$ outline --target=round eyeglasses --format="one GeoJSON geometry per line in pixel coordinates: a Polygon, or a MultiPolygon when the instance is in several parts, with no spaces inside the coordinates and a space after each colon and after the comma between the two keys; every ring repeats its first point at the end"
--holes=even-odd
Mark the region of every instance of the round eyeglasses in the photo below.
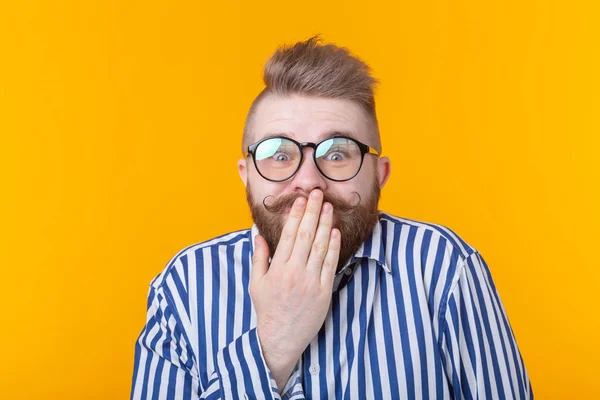
{"type": "Polygon", "coordinates": [[[361,168],[365,154],[372,154],[379,157],[380,153],[367,145],[345,136],[338,136],[327,138],[317,143],[308,142],[300,143],[288,137],[275,136],[263,139],[249,146],[245,156],[252,155],[255,166],[258,172],[264,179],[274,182],[282,182],[292,177],[300,168],[303,158],[303,148],[308,147],[313,148],[313,158],[319,172],[328,179],[338,182],[350,180],[356,176],[361,168]]]}

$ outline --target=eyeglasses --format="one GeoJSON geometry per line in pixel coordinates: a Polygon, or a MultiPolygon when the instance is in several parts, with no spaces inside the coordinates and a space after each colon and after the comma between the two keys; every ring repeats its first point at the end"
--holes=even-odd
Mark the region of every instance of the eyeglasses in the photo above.
{"type": "Polygon", "coordinates": [[[338,136],[327,138],[317,143],[308,142],[300,143],[292,139],[278,136],[265,138],[249,146],[245,156],[252,155],[255,166],[258,172],[264,179],[274,182],[282,182],[292,177],[299,169],[303,159],[303,149],[310,146],[313,150],[313,158],[320,173],[325,177],[333,181],[340,182],[349,180],[355,177],[361,169],[365,154],[372,154],[379,157],[380,153],[367,145],[345,136],[338,136]]]}

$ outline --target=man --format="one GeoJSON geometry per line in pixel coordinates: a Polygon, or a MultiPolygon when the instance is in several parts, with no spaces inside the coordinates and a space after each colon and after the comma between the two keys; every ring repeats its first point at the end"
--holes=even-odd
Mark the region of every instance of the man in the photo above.
{"type": "Polygon", "coordinates": [[[390,175],[390,160],[382,156],[373,93],[374,80],[367,65],[346,50],[311,39],[277,51],[265,65],[264,79],[266,87],[250,107],[243,136],[243,158],[237,163],[255,224],[250,230],[235,232],[189,247],[179,252],[150,284],[146,324],[136,344],[132,399],[239,399],[243,398],[292,399],[370,399],[533,398],[531,385],[509,323],[485,261],[479,253],[446,227],[392,216],[378,211],[379,194],[390,175]]]}

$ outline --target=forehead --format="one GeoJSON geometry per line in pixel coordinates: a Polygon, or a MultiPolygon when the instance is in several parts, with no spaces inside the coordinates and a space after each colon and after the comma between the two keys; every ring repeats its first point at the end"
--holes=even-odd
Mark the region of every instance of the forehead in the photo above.
{"type": "Polygon", "coordinates": [[[369,145],[370,125],[366,114],[358,104],[349,100],[298,96],[283,97],[272,95],[263,99],[256,109],[251,128],[250,143],[255,142],[267,136],[271,136],[275,134],[284,134],[301,142],[309,141],[314,142],[334,134],[340,134],[347,135],[369,145]]]}

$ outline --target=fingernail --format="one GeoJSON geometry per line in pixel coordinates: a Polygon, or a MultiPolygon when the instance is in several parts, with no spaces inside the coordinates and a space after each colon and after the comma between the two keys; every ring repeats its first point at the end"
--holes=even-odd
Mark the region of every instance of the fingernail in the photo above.
{"type": "Polygon", "coordinates": [[[311,198],[314,200],[318,200],[320,197],[320,191],[316,190],[314,190],[311,194],[311,198]]]}
{"type": "Polygon", "coordinates": [[[331,207],[332,207],[330,203],[325,203],[323,206],[323,211],[324,213],[328,213],[331,209],[331,207]]]}
{"type": "Polygon", "coordinates": [[[306,199],[303,197],[299,197],[296,201],[296,205],[299,207],[304,207],[305,203],[306,203],[306,199]]]}

